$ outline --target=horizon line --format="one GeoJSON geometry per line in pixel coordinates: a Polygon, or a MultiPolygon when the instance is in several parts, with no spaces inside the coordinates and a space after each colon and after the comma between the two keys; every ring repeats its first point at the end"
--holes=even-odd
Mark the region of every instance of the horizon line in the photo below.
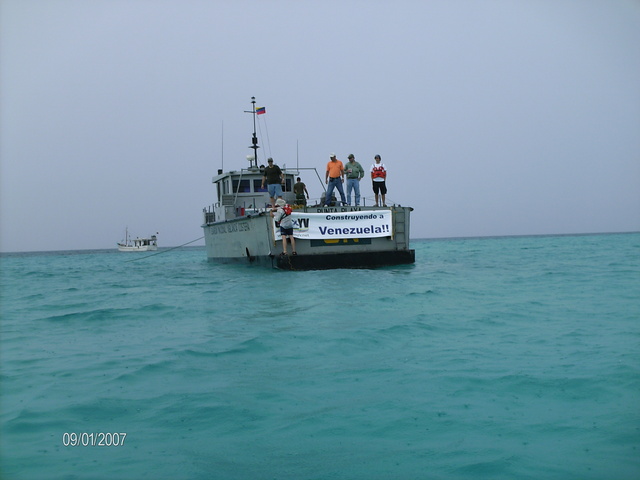
{"type": "MultiPolygon", "coordinates": [[[[609,232],[594,232],[572,233],[555,233],[533,234],[513,234],[491,235],[450,236],[436,237],[426,237],[410,238],[410,241],[431,241],[454,240],[477,239],[519,238],[534,237],[550,237],[573,236],[615,235],[632,234],[639,234],[640,231],[611,231],[609,232]]],[[[0,251],[0,256],[5,256],[27,254],[81,253],[102,252],[124,253],[118,251],[117,247],[113,248],[108,248],[89,248],[73,249],[51,250],[34,250],[12,251],[0,251]]],[[[200,248],[206,245],[188,245],[168,246],[158,247],[158,251],[181,248],[200,248]]]]}

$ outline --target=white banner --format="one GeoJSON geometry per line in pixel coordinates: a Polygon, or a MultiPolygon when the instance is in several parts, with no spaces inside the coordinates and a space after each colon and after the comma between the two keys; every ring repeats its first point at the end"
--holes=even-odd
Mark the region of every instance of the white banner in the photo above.
{"type": "MultiPolygon", "coordinates": [[[[294,210],[291,215],[293,220],[295,238],[314,239],[335,239],[358,238],[388,237],[392,236],[392,210],[365,211],[334,213],[310,213],[298,212],[294,210]]],[[[281,240],[280,229],[276,227],[274,222],[275,241],[281,240]]]]}

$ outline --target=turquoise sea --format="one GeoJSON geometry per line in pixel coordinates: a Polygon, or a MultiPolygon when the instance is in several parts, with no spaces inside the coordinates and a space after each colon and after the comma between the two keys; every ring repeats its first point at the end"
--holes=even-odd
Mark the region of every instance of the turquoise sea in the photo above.
{"type": "Polygon", "coordinates": [[[0,479],[10,479],[640,479],[640,234],[606,235],[522,237],[414,241],[416,265],[374,269],[283,272],[247,266],[222,266],[207,262],[204,248],[177,249],[152,256],[103,251],[3,255],[0,259],[0,414],[0,479]]]}

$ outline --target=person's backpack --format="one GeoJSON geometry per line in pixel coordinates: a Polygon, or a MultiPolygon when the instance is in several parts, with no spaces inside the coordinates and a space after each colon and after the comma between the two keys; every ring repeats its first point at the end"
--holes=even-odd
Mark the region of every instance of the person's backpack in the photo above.
{"type": "Polygon", "coordinates": [[[292,213],[292,208],[289,204],[285,204],[282,208],[284,213],[280,218],[279,221],[275,221],[276,227],[280,227],[280,224],[284,218],[292,213]]]}

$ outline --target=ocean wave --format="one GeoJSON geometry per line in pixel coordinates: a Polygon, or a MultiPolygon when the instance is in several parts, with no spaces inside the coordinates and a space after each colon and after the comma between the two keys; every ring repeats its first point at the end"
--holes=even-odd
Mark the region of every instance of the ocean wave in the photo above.
{"type": "Polygon", "coordinates": [[[636,457],[640,371],[637,280],[640,269],[637,235],[615,236],[414,242],[418,263],[410,268],[279,273],[247,266],[220,266],[207,263],[204,250],[177,252],[130,264],[116,254],[3,257],[2,276],[0,379],[2,386],[1,474],[9,478],[85,477],[110,478],[432,478],[635,478],[640,470],[636,457]],[[96,430],[129,432],[124,448],[106,450],[62,447],[63,432],[96,430]]]}
{"type": "Polygon", "coordinates": [[[133,309],[127,308],[98,308],[100,309],[78,311],[62,314],[43,317],[42,320],[53,322],[78,322],[82,323],[87,322],[101,322],[115,320],[119,318],[127,318],[133,309]]]}

